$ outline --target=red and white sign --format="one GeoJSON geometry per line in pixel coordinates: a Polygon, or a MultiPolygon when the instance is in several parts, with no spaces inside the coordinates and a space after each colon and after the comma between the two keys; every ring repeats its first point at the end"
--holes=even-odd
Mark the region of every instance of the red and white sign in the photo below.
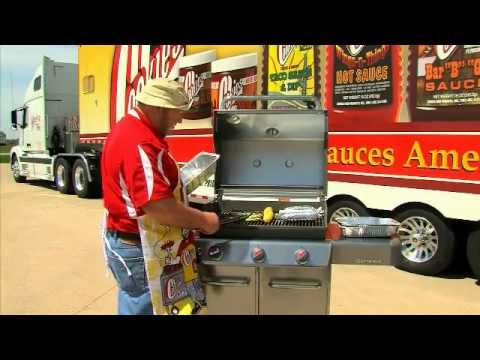
{"type": "Polygon", "coordinates": [[[110,101],[110,124],[112,126],[124,116],[135,104],[136,94],[140,92],[145,85],[149,80],[161,77],[173,79],[178,78],[179,66],[179,60],[185,53],[185,45],[120,45],[115,48],[113,67],[112,65],[112,75],[110,101]]]}
{"type": "Polygon", "coordinates": [[[361,176],[365,178],[383,179],[386,186],[390,180],[422,181],[422,184],[440,182],[449,183],[452,191],[461,191],[467,185],[470,193],[473,185],[480,193],[480,133],[423,133],[419,132],[405,133],[338,133],[329,133],[328,166],[329,174],[361,176]]]}

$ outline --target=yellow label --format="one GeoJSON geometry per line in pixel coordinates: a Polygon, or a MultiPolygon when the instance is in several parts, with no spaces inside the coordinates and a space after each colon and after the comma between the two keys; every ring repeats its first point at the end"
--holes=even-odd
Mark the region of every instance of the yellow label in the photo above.
{"type": "Polygon", "coordinates": [[[269,95],[281,94],[286,95],[297,95],[310,96],[314,95],[315,88],[314,77],[314,45],[268,45],[268,91],[269,95]]]}

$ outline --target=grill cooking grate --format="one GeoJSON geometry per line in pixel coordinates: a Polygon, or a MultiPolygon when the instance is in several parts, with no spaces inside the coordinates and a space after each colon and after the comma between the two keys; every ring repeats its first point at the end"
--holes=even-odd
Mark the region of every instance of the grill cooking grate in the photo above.
{"type": "Polygon", "coordinates": [[[228,238],[245,238],[250,239],[254,238],[297,239],[323,239],[325,232],[325,221],[324,217],[314,220],[284,220],[274,219],[269,223],[265,223],[261,220],[248,222],[243,219],[227,219],[236,215],[229,213],[219,217],[224,221],[221,225],[220,230],[216,233],[215,237],[228,238]]]}
{"type": "Polygon", "coordinates": [[[241,221],[236,222],[233,224],[251,226],[276,227],[315,227],[322,226],[322,222],[320,219],[316,220],[279,220],[275,219],[269,223],[265,223],[262,221],[249,221],[251,222],[241,221]]]}

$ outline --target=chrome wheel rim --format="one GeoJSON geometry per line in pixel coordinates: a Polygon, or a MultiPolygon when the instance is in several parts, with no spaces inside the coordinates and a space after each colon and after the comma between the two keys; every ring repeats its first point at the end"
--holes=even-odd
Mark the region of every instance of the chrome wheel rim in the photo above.
{"type": "Polygon", "coordinates": [[[403,220],[397,232],[400,238],[401,244],[401,254],[408,260],[417,263],[423,263],[432,259],[438,251],[439,239],[438,233],[436,229],[430,221],[423,217],[413,216],[403,220]]]}
{"type": "Polygon", "coordinates": [[[75,180],[75,186],[77,190],[81,192],[82,191],[85,189],[85,176],[83,168],[81,166],[77,166],[75,170],[74,176],[75,180]]]}
{"type": "Polygon", "coordinates": [[[335,222],[336,220],[337,219],[343,217],[358,217],[359,215],[357,212],[350,208],[346,207],[342,207],[338,209],[331,215],[330,222],[335,222]]]}
{"type": "Polygon", "coordinates": [[[14,176],[16,178],[20,177],[20,166],[18,160],[15,159],[13,163],[12,164],[11,168],[14,176]]]}
{"type": "Polygon", "coordinates": [[[56,172],[57,186],[63,188],[65,185],[65,167],[62,165],[58,165],[56,172]]]}

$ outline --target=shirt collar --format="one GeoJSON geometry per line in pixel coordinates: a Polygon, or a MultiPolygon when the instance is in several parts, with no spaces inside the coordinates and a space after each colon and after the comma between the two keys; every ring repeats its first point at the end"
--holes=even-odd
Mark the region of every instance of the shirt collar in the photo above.
{"type": "Polygon", "coordinates": [[[139,120],[148,127],[157,139],[168,148],[168,144],[165,139],[165,137],[159,136],[155,131],[152,126],[152,124],[150,120],[139,107],[135,107],[130,110],[129,110],[128,114],[129,114],[139,120]]]}

